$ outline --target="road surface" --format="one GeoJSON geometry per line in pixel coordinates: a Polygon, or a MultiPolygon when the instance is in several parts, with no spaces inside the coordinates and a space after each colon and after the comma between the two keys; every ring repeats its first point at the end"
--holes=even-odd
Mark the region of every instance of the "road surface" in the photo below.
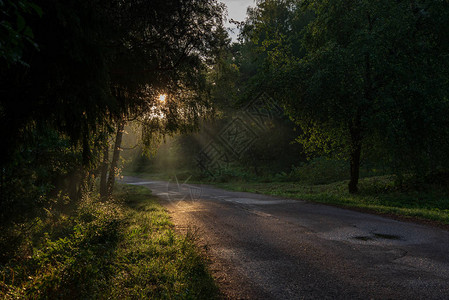
{"type": "Polygon", "coordinates": [[[133,184],[146,186],[161,198],[161,202],[169,211],[177,228],[182,231],[192,230],[198,234],[199,242],[211,260],[211,270],[226,298],[231,299],[449,299],[449,232],[441,229],[393,220],[379,216],[307,202],[248,193],[226,191],[209,186],[180,184],[127,177],[123,181],[133,184]]]}

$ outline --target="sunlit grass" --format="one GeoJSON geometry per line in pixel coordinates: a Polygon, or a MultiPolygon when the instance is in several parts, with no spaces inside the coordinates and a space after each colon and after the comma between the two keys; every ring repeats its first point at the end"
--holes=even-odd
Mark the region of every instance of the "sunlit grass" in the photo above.
{"type": "Polygon", "coordinates": [[[217,297],[217,288],[208,272],[203,258],[198,254],[192,235],[182,236],[175,233],[168,214],[157,202],[156,198],[145,188],[132,186],[119,186],[116,201],[106,203],[93,200],[86,200],[72,213],[60,215],[52,220],[43,219],[36,223],[29,237],[10,259],[0,264],[0,298],[13,299],[45,299],[49,298],[72,299],[213,299],[217,297]]]}

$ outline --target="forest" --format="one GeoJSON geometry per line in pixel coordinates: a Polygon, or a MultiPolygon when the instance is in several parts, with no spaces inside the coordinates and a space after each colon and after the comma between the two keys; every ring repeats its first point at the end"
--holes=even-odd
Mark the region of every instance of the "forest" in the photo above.
{"type": "Polygon", "coordinates": [[[0,296],[9,299],[32,298],[102,298],[137,297],[203,299],[215,298],[218,292],[203,260],[196,250],[194,239],[175,234],[166,213],[148,191],[119,182],[123,175],[211,184],[228,189],[281,196],[362,209],[449,225],[449,1],[428,0],[344,0],[258,0],[247,12],[246,21],[236,22],[239,37],[233,40],[225,27],[226,6],[215,0],[0,0],[0,275],[0,296]],[[155,269],[152,277],[141,276],[146,267],[155,269]],[[145,218],[152,220],[145,227],[133,226],[145,218]],[[143,241],[149,236],[154,240],[149,245],[143,241]],[[153,262],[158,255],[164,259],[153,262]]]}

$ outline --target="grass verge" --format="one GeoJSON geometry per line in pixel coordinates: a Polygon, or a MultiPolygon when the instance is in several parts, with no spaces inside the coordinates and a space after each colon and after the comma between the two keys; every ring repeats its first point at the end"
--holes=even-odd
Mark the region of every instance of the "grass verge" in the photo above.
{"type": "Polygon", "coordinates": [[[265,183],[248,183],[238,182],[215,184],[217,186],[222,188],[231,190],[264,194],[298,199],[350,208],[361,209],[365,211],[391,215],[400,217],[411,218],[424,221],[429,220],[440,224],[449,225],[449,197],[447,191],[440,188],[428,189],[425,191],[420,191],[414,188],[404,189],[395,188],[393,179],[387,176],[361,179],[359,186],[361,193],[354,195],[347,193],[347,181],[340,182],[322,185],[313,185],[297,183],[277,182],[265,183]]]}
{"type": "Polygon", "coordinates": [[[78,208],[69,214],[50,212],[48,218],[36,220],[20,248],[15,251],[15,255],[0,263],[0,298],[13,299],[31,298],[36,299],[173,299],[213,299],[218,297],[218,291],[202,257],[198,254],[193,235],[180,236],[176,234],[166,212],[148,190],[142,187],[120,186],[117,193],[116,201],[105,203],[87,199],[78,208]]]}

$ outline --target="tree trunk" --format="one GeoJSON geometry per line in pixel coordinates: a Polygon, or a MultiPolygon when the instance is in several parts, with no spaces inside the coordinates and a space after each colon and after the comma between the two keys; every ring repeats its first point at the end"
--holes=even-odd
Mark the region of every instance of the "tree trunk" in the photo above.
{"type": "Polygon", "coordinates": [[[78,191],[77,200],[78,201],[88,196],[89,190],[88,185],[89,177],[89,173],[85,167],[82,167],[81,174],[78,191]]]}
{"type": "Polygon", "coordinates": [[[109,145],[106,145],[104,149],[102,167],[101,165],[100,174],[100,196],[102,200],[103,200],[107,199],[108,195],[107,175],[108,171],[109,161],[109,145]]]}
{"type": "MultiPolygon", "coordinates": [[[[4,193],[5,177],[4,172],[4,168],[1,164],[0,166],[0,209],[2,208],[4,193]]],[[[2,217],[2,214],[0,214],[0,217],[2,217]]]]}
{"type": "Polygon", "coordinates": [[[69,175],[67,179],[68,194],[71,202],[75,202],[79,200],[80,182],[81,184],[82,178],[82,168],[84,167],[79,167],[81,168],[78,168],[69,175]]]}
{"type": "Polygon", "coordinates": [[[349,193],[354,194],[358,192],[358,185],[360,169],[361,148],[361,144],[360,143],[351,150],[350,167],[350,181],[348,186],[349,190],[349,193]]]}
{"type": "MultiPolygon", "coordinates": [[[[349,126],[351,140],[350,159],[350,181],[348,187],[349,193],[354,194],[358,192],[358,185],[360,173],[360,166],[362,147],[362,111],[366,111],[373,103],[373,96],[372,98],[373,89],[370,53],[368,51],[365,55],[365,68],[364,89],[365,103],[358,107],[355,118],[354,119],[349,126]]],[[[368,13],[367,17],[369,29],[371,33],[373,26],[371,17],[368,13]]]]}
{"type": "Polygon", "coordinates": [[[122,139],[124,130],[124,126],[125,122],[123,120],[118,123],[116,138],[115,142],[113,155],[112,160],[110,166],[108,179],[107,186],[107,195],[109,198],[112,194],[115,182],[115,177],[117,174],[118,168],[117,168],[120,155],[122,139]]]}
{"type": "Polygon", "coordinates": [[[349,189],[349,193],[354,194],[358,192],[358,185],[360,170],[360,165],[362,145],[362,141],[361,118],[361,111],[362,110],[358,109],[356,117],[352,124],[350,125],[351,147],[350,152],[350,181],[348,187],[349,189]]]}

